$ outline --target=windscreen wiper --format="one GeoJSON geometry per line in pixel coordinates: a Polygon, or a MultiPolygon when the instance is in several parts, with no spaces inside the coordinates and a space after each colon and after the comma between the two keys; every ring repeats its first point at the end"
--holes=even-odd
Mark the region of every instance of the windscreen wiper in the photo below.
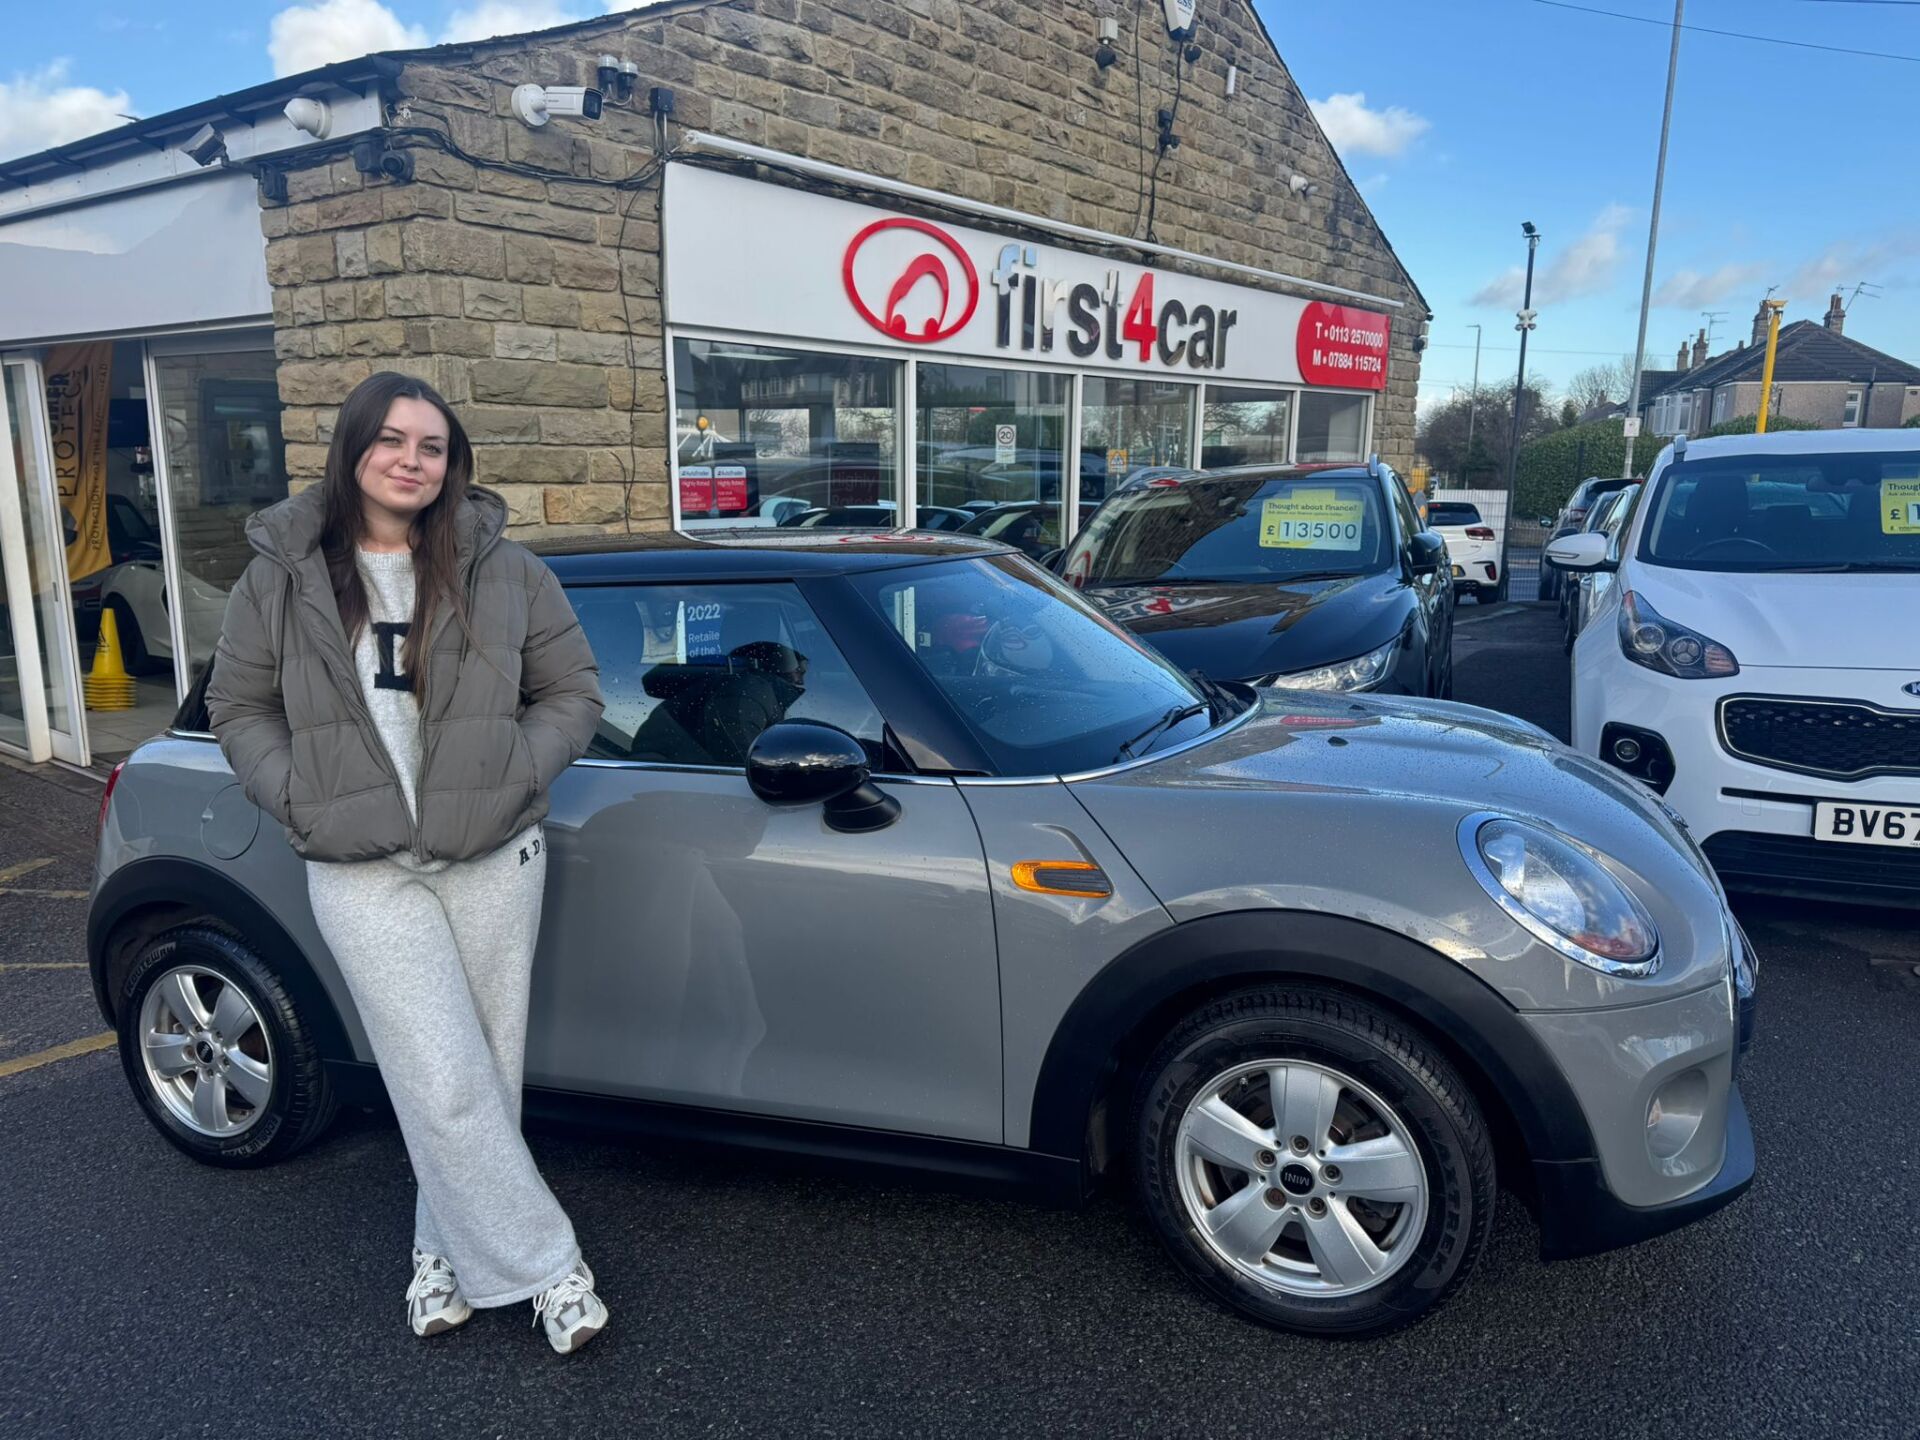
{"type": "Polygon", "coordinates": [[[1174,707],[1140,734],[1122,745],[1115,761],[1132,758],[1135,747],[1146,743],[1185,719],[1204,713],[1211,713],[1211,702],[1195,702],[1174,707]]]}

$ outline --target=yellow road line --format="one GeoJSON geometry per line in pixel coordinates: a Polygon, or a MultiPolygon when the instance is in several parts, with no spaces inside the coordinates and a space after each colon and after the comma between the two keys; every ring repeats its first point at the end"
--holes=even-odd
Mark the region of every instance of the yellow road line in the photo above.
{"type": "Polygon", "coordinates": [[[0,1063],[0,1079],[61,1060],[95,1052],[113,1047],[118,1041],[114,1032],[106,1032],[0,1063]]]}
{"type": "Polygon", "coordinates": [[[86,890],[42,889],[0,886],[0,895],[14,895],[26,897],[58,899],[87,899],[90,892],[86,890]]]}
{"type": "Polygon", "coordinates": [[[88,962],[11,962],[9,963],[0,963],[0,972],[19,970],[53,970],[86,968],[88,962]]]}
{"type": "Polygon", "coordinates": [[[0,885],[6,885],[35,871],[53,865],[56,861],[50,857],[43,857],[19,863],[0,869],[0,885]]]}

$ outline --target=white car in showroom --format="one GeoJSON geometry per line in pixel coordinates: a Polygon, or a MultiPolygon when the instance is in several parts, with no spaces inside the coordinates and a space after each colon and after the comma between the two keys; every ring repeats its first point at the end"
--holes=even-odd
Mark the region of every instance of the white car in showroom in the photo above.
{"type": "Polygon", "coordinates": [[[1470,502],[1435,499],[1428,506],[1427,525],[1444,539],[1457,593],[1468,594],[1485,604],[1505,597],[1505,589],[1499,569],[1500,547],[1497,532],[1484,521],[1477,506],[1470,502]]]}
{"type": "Polygon", "coordinates": [[[1920,625],[1920,435],[1911,430],[1858,430],[1680,440],[1661,454],[1614,553],[1605,535],[1581,532],[1550,542],[1547,556],[1571,573],[1613,570],[1614,578],[1573,646],[1573,743],[1654,787],[1680,813],[1728,886],[1823,898],[1920,906],[1920,625]]]}

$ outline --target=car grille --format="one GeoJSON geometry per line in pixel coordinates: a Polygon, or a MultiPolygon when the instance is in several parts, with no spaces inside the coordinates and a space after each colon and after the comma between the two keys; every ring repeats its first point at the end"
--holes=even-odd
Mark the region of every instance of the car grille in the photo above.
{"type": "Polygon", "coordinates": [[[1756,888],[1801,895],[1909,905],[1920,904],[1920,849],[1828,843],[1805,836],[1730,831],[1714,834],[1701,846],[1724,884],[1733,889],[1756,888]]]}
{"type": "Polygon", "coordinates": [[[1755,697],[1730,697],[1720,704],[1721,741],[1729,753],[1769,767],[1838,778],[1860,778],[1879,775],[1920,775],[1920,711],[1891,711],[1859,701],[1829,701],[1755,697]]]}

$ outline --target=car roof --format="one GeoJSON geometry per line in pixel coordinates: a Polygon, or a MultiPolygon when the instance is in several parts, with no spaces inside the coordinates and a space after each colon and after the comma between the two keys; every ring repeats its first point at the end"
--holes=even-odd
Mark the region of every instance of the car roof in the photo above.
{"type": "Polygon", "coordinates": [[[1731,435],[1687,440],[1684,456],[1672,456],[1672,446],[1662,452],[1663,458],[1691,460],[1755,453],[1786,454],[1871,452],[1909,452],[1920,449],[1920,436],[1902,428],[1890,429],[1851,429],[1777,432],[1764,435],[1731,435]]]}
{"type": "Polygon", "coordinates": [[[769,580],[858,573],[943,560],[986,557],[1021,553],[1004,543],[945,531],[875,531],[819,527],[802,530],[751,527],[686,533],[673,532],[575,537],[534,541],[529,547],[549,563],[562,581],[573,582],[640,580],[769,580]]]}

